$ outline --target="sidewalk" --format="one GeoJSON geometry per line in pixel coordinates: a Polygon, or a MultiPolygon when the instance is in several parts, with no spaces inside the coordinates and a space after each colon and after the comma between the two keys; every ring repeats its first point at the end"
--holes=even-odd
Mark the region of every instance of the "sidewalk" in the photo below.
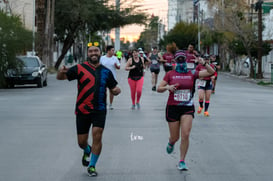
{"type": "Polygon", "coordinates": [[[233,74],[229,72],[222,72],[221,70],[220,74],[233,77],[246,81],[260,85],[268,87],[272,87],[273,89],[273,84],[271,82],[271,74],[269,73],[265,73],[263,74],[264,78],[263,79],[259,79],[249,78],[248,76],[240,75],[233,74]]]}

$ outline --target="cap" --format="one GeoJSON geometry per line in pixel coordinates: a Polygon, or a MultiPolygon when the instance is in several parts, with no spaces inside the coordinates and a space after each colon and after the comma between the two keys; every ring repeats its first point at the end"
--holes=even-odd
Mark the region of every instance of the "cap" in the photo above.
{"type": "Polygon", "coordinates": [[[186,55],[184,51],[180,50],[177,50],[179,51],[176,51],[174,58],[175,56],[175,60],[178,60],[179,58],[183,58],[184,61],[186,59],[186,55]]]}
{"type": "Polygon", "coordinates": [[[205,59],[209,59],[210,57],[210,55],[206,54],[204,54],[203,57],[205,59]]]}
{"type": "Polygon", "coordinates": [[[142,51],[142,48],[138,48],[138,51],[142,51]]]}
{"type": "Polygon", "coordinates": [[[144,53],[142,50],[138,52],[141,54],[145,54],[144,53]]]}

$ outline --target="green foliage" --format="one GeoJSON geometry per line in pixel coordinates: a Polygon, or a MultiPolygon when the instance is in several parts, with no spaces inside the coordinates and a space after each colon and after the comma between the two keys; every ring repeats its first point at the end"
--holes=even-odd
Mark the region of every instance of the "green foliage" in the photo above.
{"type": "Polygon", "coordinates": [[[181,23],[177,23],[173,29],[164,37],[164,46],[165,46],[169,43],[175,42],[177,46],[180,49],[185,49],[191,43],[195,45],[197,45],[198,41],[198,35],[197,37],[198,32],[198,28],[196,24],[183,22],[179,22],[181,23]]]}
{"type": "MultiPolygon", "coordinates": [[[[230,50],[232,50],[235,54],[240,55],[247,55],[247,51],[245,47],[242,42],[243,41],[237,40],[239,39],[234,39],[229,45],[230,50]]],[[[264,56],[268,55],[271,50],[271,47],[269,42],[263,42],[262,47],[262,56],[264,56]]],[[[250,48],[252,57],[257,59],[258,58],[257,43],[253,43],[250,48]]]]}
{"type": "Polygon", "coordinates": [[[158,27],[158,23],[159,17],[157,16],[152,16],[149,20],[148,24],[146,26],[144,31],[142,33],[141,31],[140,37],[136,44],[133,46],[136,48],[140,48],[140,47],[144,49],[145,50],[150,51],[153,46],[157,46],[158,27]]]}
{"type": "Polygon", "coordinates": [[[64,40],[68,34],[69,35],[78,36],[80,32],[86,32],[86,34],[93,33],[103,30],[111,30],[112,28],[125,26],[126,25],[135,23],[138,24],[142,24],[146,21],[145,14],[141,13],[135,13],[133,8],[125,8],[118,11],[112,6],[106,6],[107,1],[97,0],[81,0],[77,1],[71,0],[56,0],[55,17],[55,32],[59,40],[64,40]]]}
{"type": "Polygon", "coordinates": [[[24,28],[20,19],[18,16],[9,16],[3,12],[1,10],[0,13],[0,87],[3,87],[5,84],[4,74],[8,71],[7,70],[12,68],[14,69],[18,68],[18,66],[15,60],[15,56],[18,54],[22,54],[27,50],[31,49],[32,39],[32,33],[24,28]]]}

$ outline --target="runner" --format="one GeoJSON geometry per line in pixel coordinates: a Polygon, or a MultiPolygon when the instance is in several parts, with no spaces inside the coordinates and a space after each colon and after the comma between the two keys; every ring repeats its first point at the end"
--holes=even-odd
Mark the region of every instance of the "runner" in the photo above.
{"type": "Polygon", "coordinates": [[[160,53],[158,52],[157,47],[153,47],[153,49],[149,56],[148,56],[151,61],[150,70],[152,74],[152,90],[155,91],[156,91],[156,87],[157,83],[158,75],[160,71],[160,62],[162,59],[162,57],[160,53]]]}
{"type": "MultiPolygon", "coordinates": [[[[120,63],[118,59],[114,55],[114,47],[111,45],[110,45],[106,47],[106,55],[102,56],[99,62],[107,68],[111,70],[114,77],[117,82],[117,80],[116,69],[120,69],[120,63]]],[[[112,110],[113,110],[113,106],[112,105],[114,97],[114,96],[109,89],[109,102],[110,100],[109,109],[112,110]]]]}
{"type": "Polygon", "coordinates": [[[197,51],[194,50],[194,48],[193,44],[189,44],[188,47],[188,49],[186,51],[186,60],[188,64],[188,69],[192,70],[195,69],[198,64],[198,60],[197,55],[198,55],[197,51]]]}
{"type": "Polygon", "coordinates": [[[58,71],[56,79],[61,80],[69,79],[69,81],[77,79],[78,83],[78,93],[75,112],[76,116],[76,121],[78,144],[84,151],[83,153],[82,162],[83,166],[88,166],[87,171],[90,176],[97,176],[97,173],[95,167],[101,152],[102,146],[102,136],[105,124],[106,114],[106,88],[109,88],[113,95],[117,95],[121,92],[119,87],[117,87],[117,81],[115,80],[111,71],[99,63],[101,54],[100,48],[93,46],[89,46],[87,54],[87,61],[81,64],[78,64],[68,69],[64,66],[58,71]],[[92,149],[88,143],[89,131],[92,123],[92,149]],[[91,153],[91,161],[88,160],[91,153]]]}
{"type": "MultiPolygon", "coordinates": [[[[211,92],[212,90],[212,85],[211,76],[207,76],[199,79],[197,84],[198,86],[199,103],[199,107],[197,112],[199,115],[202,111],[203,109],[204,97],[205,99],[205,105],[204,116],[208,117],[209,115],[208,108],[209,108],[211,92]]],[[[209,55],[205,54],[204,57],[205,62],[209,65],[214,69],[215,69],[215,66],[212,64],[210,64],[209,55]]],[[[199,64],[196,68],[197,71],[200,71],[205,69],[208,67],[206,67],[201,64],[199,64]]]]}
{"type": "Polygon", "coordinates": [[[145,65],[144,60],[142,57],[139,57],[138,50],[133,50],[133,57],[128,60],[126,64],[125,70],[129,71],[128,80],[128,81],[130,87],[131,95],[132,105],[131,109],[134,110],[137,106],[137,109],[140,109],[140,100],[142,92],[142,89],[144,81],[143,70],[145,69],[145,65]]]}
{"type": "Polygon", "coordinates": [[[180,154],[180,160],[178,166],[178,170],[188,170],[188,167],[186,165],[185,160],[189,145],[189,138],[195,111],[194,106],[193,95],[193,91],[195,87],[195,80],[198,78],[206,77],[213,74],[214,70],[202,59],[199,59],[200,63],[206,67],[206,70],[199,71],[193,70],[188,70],[187,67],[186,56],[184,52],[178,51],[175,55],[175,59],[177,63],[174,70],[167,72],[164,78],[159,85],[157,91],[161,93],[167,90],[169,91],[169,96],[166,108],[166,119],[168,123],[170,135],[166,150],[169,155],[173,152],[175,143],[179,140],[181,131],[180,154]]]}
{"type": "Polygon", "coordinates": [[[174,53],[176,50],[176,45],[174,44],[168,44],[166,47],[167,52],[163,54],[162,60],[164,63],[164,69],[166,73],[171,70],[173,69],[173,65],[172,65],[174,62],[174,53]]]}
{"type": "Polygon", "coordinates": [[[212,76],[212,87],[213,85],[212,89],[212,93],[215,94],[216,80],[217,82],[218,73],[218,69],[219,71],[221,67],[220,64],[215,55],[211,55],[210,60],[211,58],[212,65],[213,63],[216,68],[216,71],[214,76],[212,76]]]}

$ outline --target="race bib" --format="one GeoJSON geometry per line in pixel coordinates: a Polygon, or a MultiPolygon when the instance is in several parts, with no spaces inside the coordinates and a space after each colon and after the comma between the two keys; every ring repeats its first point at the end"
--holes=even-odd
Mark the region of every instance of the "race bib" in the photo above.
{"type": "Polygon", "coordinates": [[[152,64],[158,64],[158,61],[156,60],[152,60],[152,64]]]}
{"type": "Polygon", "coordinates": [[[165,63],[165,66],[172,66],[172,64],[170,63],[165,63]]]}
{"type": "Polygon", "coordinates": [[[206,81],[204,80],[200,80],[199,78],[197,85],[203,87],[205,87],[206,83],[206,81]]]}
{"type": "Polygon", "coordinates": [[[187,63],[187,68],[190,69],[194,69],[195,68],[195,64],[193,63],[187,63]]]}
{"type": "Polygon", "coordinates": [[[180,101],[185,102],[190,100],[190,95],[191,97],[190,90],[188,89],[184,90],[178,90],[174,92],[174,100],[176,101],[180,101]]]}

